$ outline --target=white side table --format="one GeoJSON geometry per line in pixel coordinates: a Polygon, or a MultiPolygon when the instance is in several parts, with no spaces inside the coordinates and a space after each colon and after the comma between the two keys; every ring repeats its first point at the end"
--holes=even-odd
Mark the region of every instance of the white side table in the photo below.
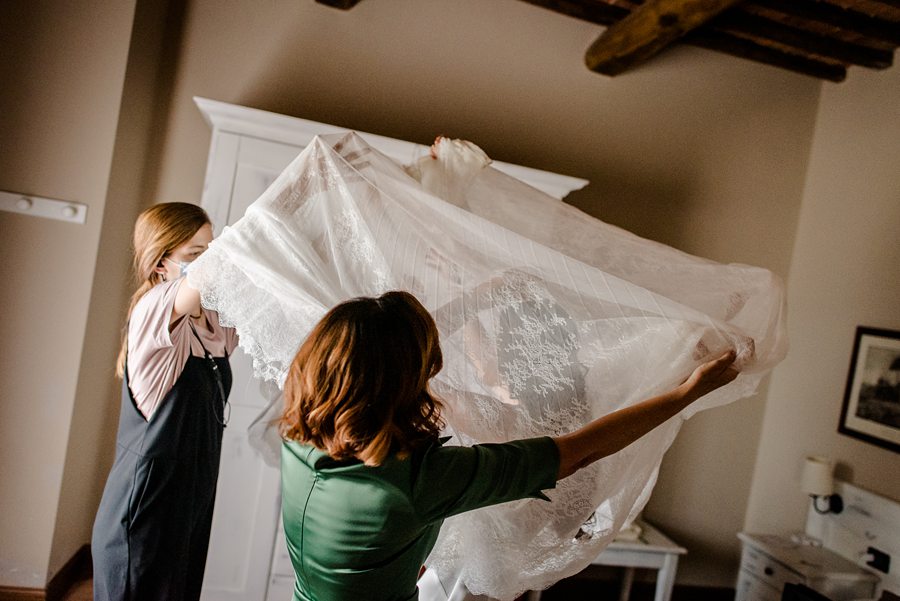
{"type": "Polygon", "coordinates": [[[828,549],[795,543],[787,537],[777,535],[742,533],[737,534],[742,542],[742,557],[736,589],[736,601],[780,601],[785,583],[803,584],[836,601],[845,601],[874,597],[878,577],[828,549]]]}
{"type": "MultiPolygon", "coordinates": [[[[625,567],[619,601],[627,601],[630,596],[635,569],[640,568],[658,569],[654,601],[670,601],[674,584],[679,556],[687,553],[686,549],[675,543],[653,526],[639,519],[636,523],[642,528],[642,536],[637,541],[613,541],[591,564],[620,567],[625,567]]],[[[527,597],[528,601],[538,601],[541,595],[540,591],[530,591],[527,597]]]]}

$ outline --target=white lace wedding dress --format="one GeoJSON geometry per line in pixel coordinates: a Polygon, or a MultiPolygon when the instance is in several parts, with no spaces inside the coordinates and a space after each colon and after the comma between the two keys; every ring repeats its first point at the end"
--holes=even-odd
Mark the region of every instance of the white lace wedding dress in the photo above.
{"type": "Polygon", "coordinates": [[[333,305],[350,297],[376,295],[395,288],[413,292],[433,315],[441,335],[445,366],[432,385],[444,403],[447,432],[457,445],[566,433],[591,420],[676,386],[701,362],[735,346],[744,370],[737,380],[703,399],[634,444],[564,480],[548,494],[552,501],[522,500],[447,519],[428,565],[445,585],[454,581],[473,592],[507,600],[528,589],[541,589],[584,568],[644,506],[652,490],[662,457],[684,420],[696,412],[752,394],[765,374],[786,352],[781,282],[768,271],[744,265],[724,265],[694,257],[603,223],[490,167],[488,158],[473,144],[442,139],[428,156],[406,170],[367,145],[357,134],[317,137],[233,226],[226,229],[188,271],[191,283],[201,291],[204,305],[218,311],[223,323],[237,327],[242,347],[252,356],[257,376],[280,384],[297,349],[313,325],[333,305]]]}

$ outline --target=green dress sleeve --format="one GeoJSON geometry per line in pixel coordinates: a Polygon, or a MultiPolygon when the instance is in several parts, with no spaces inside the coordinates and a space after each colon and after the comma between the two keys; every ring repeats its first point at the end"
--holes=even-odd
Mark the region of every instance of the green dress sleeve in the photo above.
{"type": "Polygon", "coordinates": [[[437,521],[470,510],[529,497],[549,500],[540,490],[555,488],[559,465],[559,452],[556,444],[549,436],[497,444],[481,444],[468,447],[454,446],[444,447],[436,446],[425,453],[414,477],[412,502],[418,516],[425,522],[437,521]]]}

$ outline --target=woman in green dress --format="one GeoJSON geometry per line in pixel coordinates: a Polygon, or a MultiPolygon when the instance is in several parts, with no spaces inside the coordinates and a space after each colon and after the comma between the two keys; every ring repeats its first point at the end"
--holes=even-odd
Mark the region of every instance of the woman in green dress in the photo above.
{"type": "Polygon", "coordinates": [[[317,324],[293,360],[285,385],[286,408],[280,426],[285,441],[282,452],[283,517],[289,552],[296,575],[294,601],[408,601],[418,599],[417,577],[445,518],[482,507],[530,497],[547,499],[542,492],[586,465],[621,450],[704,395],[736,378],[733,351],[700,366],[676,389],[600,418],[571,434],[465,447],[441,445],[441,403],[429,390],[428,382],[443,366],[436,325],[424,307],[410,293],[394,291],[375,298],[359,298],[337,305],[317,324]]]}

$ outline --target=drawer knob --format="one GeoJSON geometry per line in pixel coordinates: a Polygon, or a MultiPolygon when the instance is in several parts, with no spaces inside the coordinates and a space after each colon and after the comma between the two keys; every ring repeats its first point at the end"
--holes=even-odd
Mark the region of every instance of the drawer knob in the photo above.
{"type": "Polygon", "coordinates": [[[771,576],[774,574],[774,570],[770,567],[769,568],[768,566],[764,568],[764,571],[765,575],[770,576],[771,576]]]}

